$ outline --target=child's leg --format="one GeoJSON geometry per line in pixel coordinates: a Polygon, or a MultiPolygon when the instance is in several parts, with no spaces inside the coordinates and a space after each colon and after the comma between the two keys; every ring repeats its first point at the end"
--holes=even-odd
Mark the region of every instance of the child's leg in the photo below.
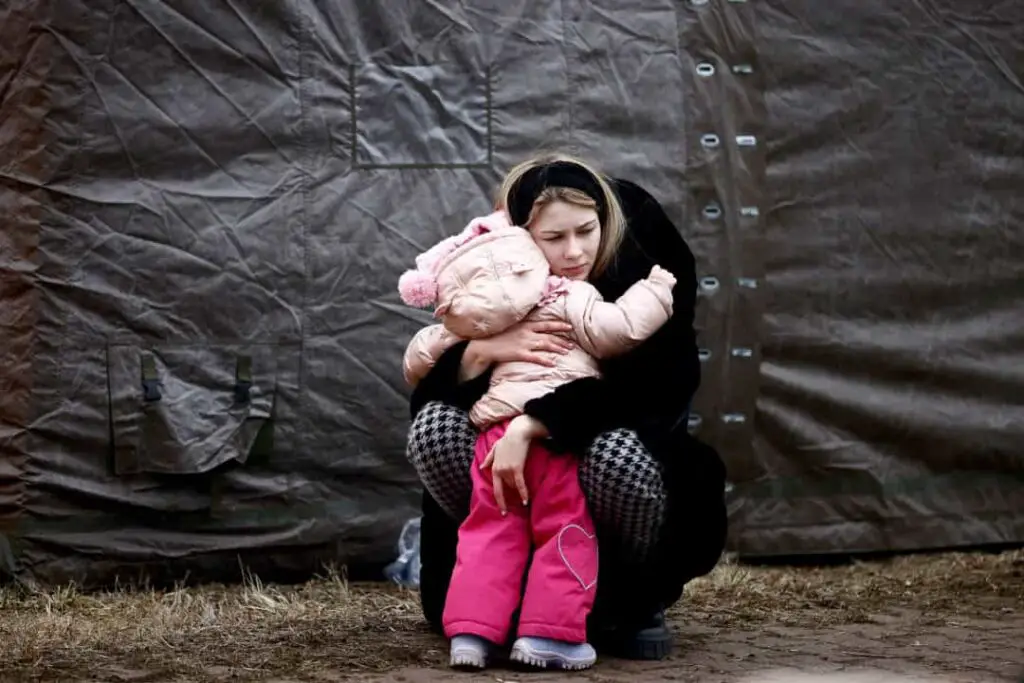
{"type": "Polygon", "coordinates": [[[527,478],[530,489],[530,518],[535,549],[524,595],[519,623],[519,636],[544,638],[570,643],[585,643],[587,617],[593,606],[597,586],[598,550],[594,527],[578,479],[578,462],[572,455],[552,454],[536,443],[527,461],[527,478]]]}
{"type": "Polygon", "coordinates": [[[450,638],[459,635],[475,635],[497,644],[504,644],[507,640],[513,614],[519,604],[524,572],[529,559],[530,543],[529,521],[526,509],[520,504],[512,504],[513,496],[506,496],[509,506],[507,516],[502,516],[495,501],[490,470],[481,471],[479,465],[483,462],[492,446],[506,430],[503,423],[487,430],[478,437],[471,475],[473,486],[469,515],[459,528],[456,564],[452,574],[443,617],[444,632],[450,638]]]}

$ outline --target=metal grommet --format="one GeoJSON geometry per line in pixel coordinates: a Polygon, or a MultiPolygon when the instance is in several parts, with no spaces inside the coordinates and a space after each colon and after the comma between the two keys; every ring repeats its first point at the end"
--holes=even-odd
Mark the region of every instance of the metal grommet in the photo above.
{"type": "Polygon", "coordinates": [[[708,292],[716,291],[719,287],[719,283],[718,279],[712,276],[711,276],[700,279],[700,287],[704,290],[708,292]]]}
{"type": "Polygon", "coordinates": [[[716,134],[711,133],[705,134],[701,137],[701,144],[706,148],[715,148],[719,146],[720,142],[719,138],[716,134]]]}
{"type": "Polygon", "coordinates": [[[690,0],[690,4],[694,6],[702,6],[707,5],[709,0],[690,0]]]}
{"type": "Polygon", "coordinates": [[[700,362],[707,362],[712,356],[712,352],[710,349],[706,349],[702,348],[703,349],[699,349],[698,355],[700,362]]]}
{"type": "Polygon", "coordinates": [[[721,217],[722,213],[721,206],[716,202],[711,202],[705,206],[703,210],[703,215],[710,220],[716,220],[721,217]]]}
{"type": "Polygon", "coordinates": [[[707,62],[703,62],[697,65],[696,70],[699,75],[703,77],[709,77],[715,74],[715,67],[711,63],[707,62]]]}
{"type": "Polygon", "coordinates": [[[703,421],[700,415],[695,413],[693,413],[688,416],[687,423],[688,430],[695,431],[699,429],[703,421]]]}
{"type": "Polygon", "coordinates": [[[753,73],[753,67],[749,64],[738,64],[732,66],[732,72],[738,74],[749,74],[753,73]]]}
{"type": "Polygon", "coordinates": [[[758,287],[758,283],[756,279],[750,278],[738,278],[737,283],[740,287],[752,289],[756,289],[758,287]]]}
{"type": "Polygon", "coordinates": [[[736,140],[737,145],[745,147],[752,147],[756,146],[757,142],[756,137],[752,135],[737,135],[736,140]]]}
{"type": "Polygon", "coordinates": [[[753,350],[749,348],[743,347],[737,347],[732,349],[731,354],[733,357],[744,358],[751,358],[753,355],[753,350]]]}
{"type": "Polygon", "coordinates": [[[756,206],[745,206],[740,209],[741,215],[747,217],[755,217],[759,216],[759,208],[756,206]]]}
{"type": "Polygon", "coordinates": [[[747,419],[745,415],[741,413],[727,413],[722,416],[723,423],[724,422],[727,424],[739,424],[746,423],[747,419]]]}

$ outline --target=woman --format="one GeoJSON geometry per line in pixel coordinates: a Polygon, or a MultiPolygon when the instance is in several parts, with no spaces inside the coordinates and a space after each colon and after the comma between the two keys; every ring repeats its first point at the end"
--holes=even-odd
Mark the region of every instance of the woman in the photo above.
{"type": "MultiPolygon", "coordinates": [[[[687,409],[701,377],[693,324],[696,286],[694,257],[660,206],[644,189],[624,180],[607,181],[582,161],[563,155],[547,155],[524,162],[511,171],[499,191],[497,203],[520,226],[545,186],[522,188],[522,177],[537,178],[530,170],[566,160],[611,189],[611,205],[623,215],[626,227],[614,259],[591,270],[588,278],[608,301],[616,299],[657,264],[676,275],[674,315],[656,334],[629,353],[601,363],[602,377],[578,379],[526,404],[525,413],[494,447],[495,470],[513,492],[531,439],[546,438],[552,449],[580,456],[580,481],[595,521],[600,547],[600,584],[588,627],[594,645],[610,654],[637,659],[663,658],[671,649],[671,636],[664,622],[664,610],[679,599],[686,582],[713,569],[725,543],[724,468],[716,452],[687,433],[687,409]],[[497,462],[520,464],[502,469],[497,462]]],[[[523,359],[550,364],[547,353],[565,350],[556,323],[524,323],[494,337],[456,344],[441,356],[413,390],[408,455],[425,485],[421,534],[421,599],[425,617],[437,631],[454,563],[458,527],[467,512],[471,488],[469,470],[477,434],[468,417],[469,408],[487,389],[492,364],[523,359]]],[[[570,229],[539,238],[538,246],[571,264],[586,237],[570,229]]],[[[557,184],[557,173],[546,182],[557,184]]]]}

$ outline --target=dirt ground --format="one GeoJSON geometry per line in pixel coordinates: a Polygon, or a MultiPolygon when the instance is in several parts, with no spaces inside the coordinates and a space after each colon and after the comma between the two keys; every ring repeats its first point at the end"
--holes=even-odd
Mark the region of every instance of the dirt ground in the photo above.
{"type": "Polygon", "coordinates": [[[468,680],[514,682],[573,678],[582,681],[690,681],[713,682],[800,681],[798,673],[857,677],[851,683],[897,674],[939,681],[1024,681],[1024,552],[922,556],[828,568],[749,567],[726,561],[707,577],[694,582],[670,615],[677,637],[675,654],[662,662],[628,662],[604,657],[591,671],[567,675],[514,671],[500,665],[476,676],[446,669],[446,643],[423,628],[415,593],[380,584],[350,584],[336,572],[298,586],[266,586],[253,576],[240,586],[207,586],[158,592],[135,588],[100,594],[83,594],[70,587],[47,591],[0,587],[0,681],[190,681],[216,683],[249,680],[282,683],[297,681],[403,681],[408,683],[468,680]]]}

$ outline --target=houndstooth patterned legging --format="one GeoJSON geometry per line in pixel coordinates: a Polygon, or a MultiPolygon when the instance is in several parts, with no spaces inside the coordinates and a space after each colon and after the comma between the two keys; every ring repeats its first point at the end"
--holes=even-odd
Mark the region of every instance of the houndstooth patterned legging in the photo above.
{"type": "MultiPolygon", "coordinates": [[[[636,561],[642,561],[657,538],[664,518],[666,498],[660,467],[632,430],[620,429],[607,432],[596,438],[580,464],[580,483],[603,542],[611,542],[636,561]]],[[[468,513],[471,489],[470,470],[474,455],[474,445],[479,433],[470,420],[467,412],[440,402],[430,402],[418,413],[410,428],[406,455],[418,473],[425,488],[453,519],[462,520],[468,513]]]]}

